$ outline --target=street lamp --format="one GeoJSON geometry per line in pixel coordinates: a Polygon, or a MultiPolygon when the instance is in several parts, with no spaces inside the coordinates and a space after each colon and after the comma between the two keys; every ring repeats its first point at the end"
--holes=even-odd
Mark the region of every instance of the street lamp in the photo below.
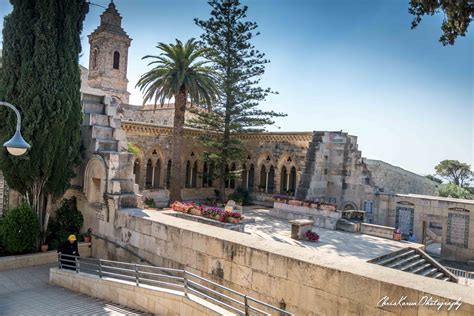
{"type": "Polygon", "coordinates": [[[31,147],[23,138],[20,131],[21,127],[21,117],[19,111],[11,104],[6,102],[0,101],[0,105],[6,106],[10,108],[16,113],[17,119],[16,131],[13,137],[2,145],[7,149],[9,153],[15,156],[19,156],[25,154],[27,150],[31,147]]]}

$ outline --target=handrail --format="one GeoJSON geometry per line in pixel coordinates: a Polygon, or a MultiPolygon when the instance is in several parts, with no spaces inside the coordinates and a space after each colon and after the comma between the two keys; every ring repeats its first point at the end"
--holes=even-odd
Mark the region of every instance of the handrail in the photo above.
{"type": "Polygon", "coordinates": [[[458,283],[468,285],[474,285],[474,271],[470,271],[449,267],[445,268],[458,278],[458,283]]]}
{"type": "Polygon", "coordinates": [[[225,309],[245,316],[254,315],[271,315],[277,313],[283,316],[292,316],[293,314],[287,311],[251,297],[195,274],[184,269],[177,269],[144,265],[92,258],[83,258],[75,256],[63,254],[58,254],[59,269],[68,269],[77,273],[84,273],[96,275],[100,278],[105,277],[111,277],[119,280],[123,278],[139,287],[144,284],[157,283],[169,287],[181,289],[186,297],[191,292],[205,299],[210,300],[220,305],[225,309]],[[145,269],[165,272],[166,274],[147,271],[145,269]],[[271,311],[271,313],[261,310],[262,307],[271,311]],[[113,266],[111,264],[123,266],[121,267],[113,266]],[[232,294],[224,294],[224,291],[232,294]],[[252,307],[250,303],[257,305],[252,307]],[[207,286],[201,283],[207,283],[207,286]]]}

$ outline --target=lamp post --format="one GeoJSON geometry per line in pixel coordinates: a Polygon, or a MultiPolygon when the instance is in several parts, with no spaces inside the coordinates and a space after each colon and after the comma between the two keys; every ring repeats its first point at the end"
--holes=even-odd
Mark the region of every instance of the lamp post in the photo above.
{"type": "Polygon", "coordinates": [[[10,108],[16,113],[17,119],[16,131],[13,137],[2,145],[7,149],[9,153],[15,156],[19,156],[25,154],[27,150],[31,147],[23,138],[21,134],[21,117],[19,111],[11,104],[6,102],[0,101],[0,105],[6,106],[10,108]]]}

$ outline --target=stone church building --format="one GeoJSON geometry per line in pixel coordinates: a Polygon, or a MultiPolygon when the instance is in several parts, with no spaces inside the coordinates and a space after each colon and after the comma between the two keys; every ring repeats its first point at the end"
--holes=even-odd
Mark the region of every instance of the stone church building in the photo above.
{"type": "MultiPolygon", "coordinates": [[[[244,161],[236,161],[228,166],[228,170],[241,170],[241,178],[225,184],[229,194],[236,188],[248,190],[254,203],[272,205],[272,194],[285,193],[302,200],[316,199],[337,204],[339,209],[366,211],[366,222],[394,227],[404,225],[404,230],[415,233],[422,243],[430,226],[440,237],[443,257],[454,260],[474,260],[474,215],[474,201],[436,198],[437,183],[424,177],[382,161],[364,158],[358,148],[357,137],[341,131],[311,131],[307,132],[267,132],[241,135],[248,152],[244,161]]],[[[90,51],[89,68],[81,67],[84,118],[82,126],[83,145],[86,150],[83,163],[77,170],[78,176],[72,180],[72,187],[65,196],[78,196],[79,207],[85,214],[85,227],[100,228],[101,222],[114,221],[116,209],[140,206],[145,198],[153,198],[158,206],[168,205],[170,175],[172,171],[171,150],[173,115],[173,104],[167,104],[154,111],[152,105],[130,105],[127,87],[128,49],[133,41],[121,26],[122,18],[112,2],[101,16],[99,26],[89,36],[90,51]],[[131,144],[140,150],[138,154],[132,154],[128,149],[131,144]]],[[[201,131],[185,130],[186,150],[181,154],[184,173],[182,195],[185,200],[203,201],[214,196],[218,181],[204,176],[214,173],[213,166],[203,159],[203,150],[194,139],[201,131]]],[[[0,202],[2,209],[16,199],[8,189],[0,174],[0,202]]],[[[112,229],[110,225],[104,225],[104,229],[112,229]]]]}

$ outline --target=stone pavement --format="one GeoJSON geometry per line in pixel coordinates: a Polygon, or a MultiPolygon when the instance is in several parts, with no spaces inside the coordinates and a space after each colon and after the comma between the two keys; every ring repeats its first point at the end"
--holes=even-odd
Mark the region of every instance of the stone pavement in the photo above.
{"type": "Polygon", "coordinates": [[[246,224],[245,228],[245,232],[261,238],[289,244],[307,249],[322,254],[320,255],[331,254],[343,257],[348,257],[366,261],[412,245],[418,246],[420,245],[407,242],[400,242],[378,237],[362,234],[358,234],[336,230],[331,230],[314,226],[312,230],[320,236],[320,242],[300,241],[291,238],[291,227],[287,220],[274,217],[269,215],[269,210],[259,207],[245,207],[242,214],[246,217],[255,219],[255,223],[246,224]]]}
{"type": "Polygon", "coordinates": [[[57,264],[53,264],[5,271],[0,272],[0,315],[95,315],[144,315],[144,313],[98,299],[67,290],[63,288],[49,285],[49,268],[57,264]]]}

